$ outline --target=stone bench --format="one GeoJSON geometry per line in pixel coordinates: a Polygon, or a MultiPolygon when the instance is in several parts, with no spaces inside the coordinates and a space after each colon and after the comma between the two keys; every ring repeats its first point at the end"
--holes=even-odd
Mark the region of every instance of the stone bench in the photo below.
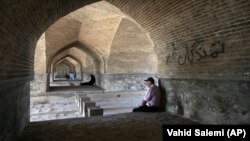
{"type": "Polygon", "coordinates": [[[90,101],[90,98],[88,97],[79,97],[78,102],[78,108],[81,108],[82,106],[82,102],[86,102],[90,101]]]}
{"type": "Polygon", "coordinates": [[[80,107],[81,98],[85,98],[88,96],[83,92],[76,92],[75,95],[75,102],[78,107],[79,109],[80,107]]]}
{"type": "Polygon", "coordinates": [[[86,102],[82,101],[82,106],[81,110],[83,110],[81,112],[83,116],[83,117],[87,117],[88,111],[87,112],[88,108],[93,107],[97,106],[96,105],[96,103],[91,101],[86,101],[88,102],[84,101],[86,102]]]}
{"type": "Polygon", "coordinates": [[[87,111],[88,110],[87,114],[88,112],[87,116],[90,117],[95,116],[99,116],[103,115],[104,110],[102,108],[98,107],[88,107],[87,111]]]}
{"type": "Polygon", "coordinates": [[[86,109],[84,109],[85,105],[85,103],[90,102],[90,98],[86,97],[82,98],[80,98],[79,103],[79,105],[80,113],[84,113],[82,112],[86,109]]]}

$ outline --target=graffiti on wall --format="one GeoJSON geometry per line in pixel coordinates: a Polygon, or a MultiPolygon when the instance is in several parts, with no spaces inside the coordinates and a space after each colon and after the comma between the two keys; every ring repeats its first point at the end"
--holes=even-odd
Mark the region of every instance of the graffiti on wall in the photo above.
{"type": "Polygon", "coordinates": [[[204,41],[198,40],[197,40],[192,43],[188,45],[188,44],[177,46],[176,43],[172,42],[170,48],[170,53],[167,55],[166,60],[166,64],[169,65],[169,63],[173,63],[177,62],[179,65],[192,64],[195,62],[198,62],[204,60],[216,58],[221,54],[225,53],[225,43],[224,43],[220,41],[216,41],[207,46],[203,45],[202,47],[201,43],[204,41]]]}

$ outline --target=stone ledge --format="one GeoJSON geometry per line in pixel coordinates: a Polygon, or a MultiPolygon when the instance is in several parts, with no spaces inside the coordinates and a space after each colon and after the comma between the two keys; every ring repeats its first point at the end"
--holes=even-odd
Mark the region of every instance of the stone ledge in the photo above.
{"type": "Polygon", "coordinates": [[[70,119],[53,121],[49,121],[29,123],[20,137],[20,141],[32,141],[36,140],[43,141],[49,140],[54,141],[60,140],[61,141],[67,141],[72,140],[76,141],[89,140],[95,141],[99,140],[116,141],[136,141],[140,140],[149,141],[153,141],[162,140],[162,125],[165,124],[171,125],[190,124],[199,124],[199,123],[189,119],[174,115],[166,113],[128,113],[124,114],[121,114],[105,116],[87,117],[88,118],[70,119]]]}

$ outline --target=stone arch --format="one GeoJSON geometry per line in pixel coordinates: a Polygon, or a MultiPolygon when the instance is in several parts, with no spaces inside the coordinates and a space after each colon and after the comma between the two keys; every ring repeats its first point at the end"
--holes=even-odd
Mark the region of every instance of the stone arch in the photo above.
{"type": "MultiPolygon", "coordinates": [[[[68,57],[74,60],[79,64],[81,64],[81,63],[81,61],[77,58],[71,55],[66,55],[60,58],[55,61],[54,65],[53,64],[51,70],[53,70],[53,66],[57,65],[58,64],[65,60],[68,60],[66,58],[68,57]]],[[[83,68],[83,66],[81,65],[81,71],[83,68]]]]}
{"type": "Polygon", "coordinates": [[[127,74],[131,73],[136,74],[142,73],[149,74],[156,74],[157,72],[157,56],[155,52],[155,48],[154,44],[152,40],[141,26],[135,21],[130,18],[126,17],[125,17],[121,19],[121,20],[115,34],[110,47],[109,56],[107,62],[107,73],[111,74],[114,73],[127,74]],[[128,67],[124,68],[124,65],[128,67]]]}
{"type": "Polygon", "coordinates": [[[52,64],[51,64],[55,57],[61,53],[62,52],[71,48],[75,47],[81,50],[90,56],[95,60],[95,64],[97,73],[103,73],[105,72],[104,65],[104,61],[102,57],[95,51],[78,41],[76,41],[66,46],[53,55],[53,57],[48,59],[49,60],[48,62],[48,66],[47,68],[48,73],[50,73],[50,71],[49,69],[48,71],[49,67],[50,69],[52,64]]]}
{"type": "MultiPolygon", "coordinates": [[[[235,99],[248,99],[241,95],[242,93],[247,95],[250,77],[249,72],[249,24],[247,20],[249,17],[249,1],[235,1],[237,0],[219,2],[215,1],[161,0],[149,0],[145,1],[137,0],[106,0],[131,16],[149,32],[155,44],[159,60],[160,60],[158,72],[161,78],[195,79],[212,80],[216,80],[220,79],[227,80],[238,80],[228,83],[221,80],[217,86],[221,88],[218,92],[230,94],[232,96],[241,96],[235,99]],[[228,54],[223,54],[219,61],[207,60],[200,63],[195,62],[190,65],[178,66],[178,62],[171,63],[173,55],[173,47],[191,46],[199,39],[205,38],[210,40],[206,42],[203,42],[203,46],[213,45],[220,42],[213,43],[214,40],[230,41],[223,44],[228,46],[227,49],[228,54]],[[235,84],[236,88],[232,91],[228,84],[235,84]],[[222,71],[216,68],[221,66],[225,66],[222,71]],[[223,86],[230,89],[225,90],[223,86]],[[169,66],[165,65],[170,62],[169,66]],[[239,91],[242,87],[243,91],[239,91]],[[234,94],[239,93],[239,95],[234,94]]],[[[7,108],[1,111],[5,120],[9,118],[8,122],[3,121],[1,127],[4,132],[2,135],[8,138],[7,140],[21,131],[28,121],[28,110],[29,104],[28,100],[29,80],[33,80],[33,69],[34,51],[37,40],[46,29],[57,20],[70,12],[99,0],[76,0],[72,1],[66,0],[52,0],[42,1],[22,0],[22,2],[15,0],[10,1],[1,1],[0,8],[1,25],[0,29],[1,59],[1,65],[0,72],[2,96],[1,101],[2,106],[7,108]],[[10,107],[9,103],[15,103],[10,107]],[[3,54],[8,52],[8,55],[3,54]]],[[[194,116],[204,121],[212,122],[215,121],[220,122],[224,118],[230,123],[235,123],[235,117],[242,121],[247,120],[240,116],[233,114],[232,116],[226,113],[224,117],[212,111],[213,107],[207,107],[198,111],[195,110],[194,116]],[[199,117],[200,112],[204,115],[210,115],[219,116],[208,119],[207,117],[199,117]]],[[[188,81],[183,92],[193,89],[195,94],[199,93],[195,90],[209,86],[214,86],[215,81],[197,81],[203,83],[198,85],[196,81],[188,81]],[[190,87],[191,82],[193,87],[190,87]]],[[[178,84],[178,80],[170,81],[164,80],[167,86],[172,86],[174,95],[177,91],[173,88],[183,84],[183,81],[178,84]]],[[[239,105],[239,112],[242,107],[247,107],[246,111],[249,111],[249,105],[241,106],[240,105],[247,102],[240,101],[234,105],[239,105]]],[[[220,96],[220,93],[213,93],[209,98],[210,92],[203,99],[214,99],[214,95],[220,96]]],[[[219,103],[213,106],[221,108],[219,103]]],[[[196,95],[190,95],[191,99],[196,97],[196,95]]],[[[220,103],[221,98],[216,102],[220,103]]],[[[186,100],[182,103],[188,103],[186,100]]]]}
{"type": "MultiPolygon", "coordinates": [[[[67,66],[68,70],[67,73],[72,72],[70,71],[75,71],[76,67],[67,60],[61,60],[63,61],[55,65],[55,70],[54,68],[53,74],[58,72],[59,67],[66,66],[67,66]]],[[[53,76],[53,80],[55,80],[56,79],[58,74],[54,75],[53,76]]],[[[64,76],[62,77],[60,76],[59,78],[64,78],[64,76]]]]}
{"type": "MultiPolygon", "coordinates": [[[[80,59],[71,55],[66,55],[62,57],[54,61],[56,62],[52,63],[51,68],[51,72],[53,72],[55,67],[55,65],[56,65],[67,58],[67,57],[71,58],[77,62],[80,66],[81,75],[80,73],[81,79],[83,79],[83,73],[82,75],[83,69],[83,65],[80,60],[80,59]]],[[[51,74],[53,75],[53,73],[51,74]]],[[[55,77],[51,77],[53,78],[55,77]]]]}
{"type": "Polygon", "coordinates": [[[74,64],[73,64],[65,58],[63,59],[59,62],[56,63],[54,68],[58,67],[59,65],[64,64],[68,66],[69,66],[69,71],[74,71],[75,69],[75,68],[74,64]]]}

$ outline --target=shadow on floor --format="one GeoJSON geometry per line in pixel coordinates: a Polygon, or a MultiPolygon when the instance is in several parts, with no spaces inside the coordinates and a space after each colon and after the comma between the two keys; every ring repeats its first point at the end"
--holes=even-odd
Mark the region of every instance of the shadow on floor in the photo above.
{"type": "Polygon", "coordinates": [[[49,88],[49,92],[62,91],[83,91],[98,90],[104,90],[100,87],[96,86],[54,86],[53,88],[53,86],[49,88]]]}
{"type": "Polygon", "coordinates": [[[29,123],[20,136],[18,141],[81,141],[85,140],[98,141],[141,141],[139,140],[148,141],[162,141],[162,125],[168,125],[172,124],[176,125],[185,124],[200,124],[196,122],[189,119],[178,116],[165,113],[127,113],[125,114],[121,114],[105,116],[93,117],[88,118],[72,119],[52,121],[39,122],[29,123]]]}

